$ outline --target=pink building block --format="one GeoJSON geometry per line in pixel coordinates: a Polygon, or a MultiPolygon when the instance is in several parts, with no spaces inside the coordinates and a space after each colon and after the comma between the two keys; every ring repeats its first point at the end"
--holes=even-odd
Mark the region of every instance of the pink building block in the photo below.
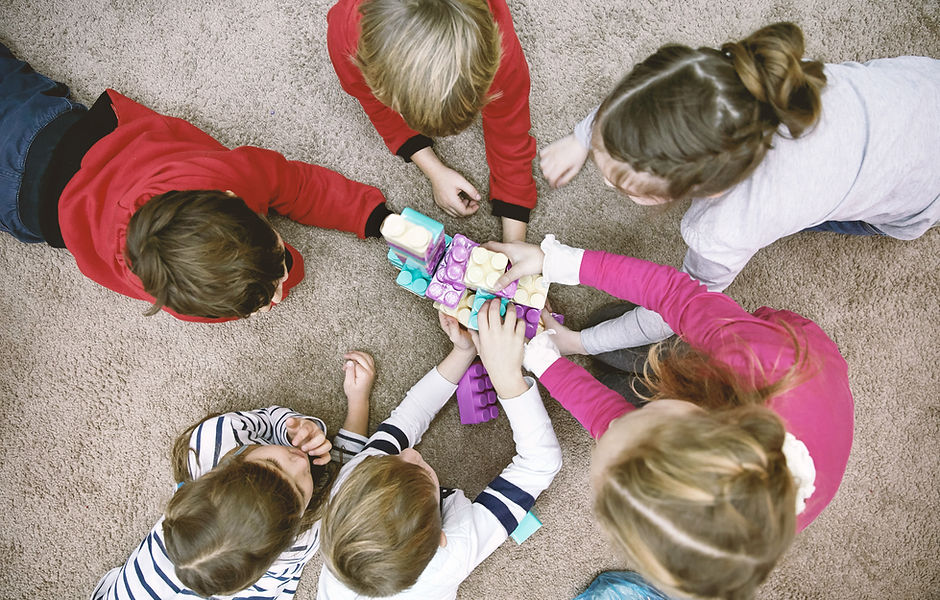
{"type": "Polygon", "coordinates": [[[458,383],[456,392],[461,424],[475,424],[492,420],[498,416],[497,395],[481,361],[477,360],[472,363],[458,383]]]}

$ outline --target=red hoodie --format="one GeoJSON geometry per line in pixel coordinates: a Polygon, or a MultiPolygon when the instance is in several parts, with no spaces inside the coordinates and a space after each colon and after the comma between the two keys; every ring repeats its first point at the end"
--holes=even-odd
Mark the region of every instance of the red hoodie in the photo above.
{"type": "MultiPolygon", "coordinates": [[[[536,151],[535,139],[528,133],[531,127],[529,108],[530,77],[527,63],[515,32],[510,12],[505,0],[488,0],[501,36],[501,61],[488,94],[497,97],[481,109],[487,161],[490,169],[490,198],[521,207],[524,218],[518,219],[528,221],[528,213],[536,204],[536,188],[532,173],[532,164],[536,151]]],[[[409,127],[400,115],[376,99],[351,58],[356,54],[360,34],[359,23],[362,16],[358,10],[362,0],[340,0],[328,13],[327,43],[330,57],[343,89],[358,100],[391,152],[399,154],[404,144],[420,134],[409,127]]]]}
{"type": "MultiPolygon", "coordinates": [[[[288,159],[275,151],[252,147],[227,148],[201,130],[184,120],[159,114],[109,89],[108,93],[118,124],[115,130],[93,145],[82,159],[81,167],[65,188],[59,202],[59,218],[63,239],[83,274],[111,290],[152,303],[155,299],[144,291],[141,281],[131,272],[125,261],[126,229],[131,216],[154,196],[173,190],[207,189],[229,191],[242,198],[251,209],[264,216],[271,211],[303,224],[352,232],[363,238],[370,213],[385,200],[380,190],[348,179],[326,168],[288,159]]],[[[284,295],[303,278],[303,258],[293,247],[285,244],[294,261],[284,285],[284,295]]],[[[165,307],[165,311],[180,319],[201,322],[222,322],[232,318],[213,319],[181,315],[165,307]]]]}

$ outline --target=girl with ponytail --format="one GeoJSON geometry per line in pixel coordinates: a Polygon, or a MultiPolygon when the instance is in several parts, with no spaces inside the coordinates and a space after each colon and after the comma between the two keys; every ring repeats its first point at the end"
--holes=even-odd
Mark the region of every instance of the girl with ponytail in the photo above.
{"type": "Polygon", "coordinates": [[[652,347],[627,399],[601,384],[584,369],[561,356],[558,348],[577,335],[543,313],[547,330],[526,346],[524,364],[597,441],[589,470],[596,517],[617,548],[641,573],[668,594],[684,598],[751,599],[797,533],[815,519],[835,496],[846,467],[853,436],[854,404],[848,381],[846,363],[833,341],[814,323],[794,313],[763,307],[750,314],[724,294],[716,293],[673,268],[633,258],[563,246],[550,235],[539,245],[489,243],[488,248],[506,253],[513,265],[505,281],[538,272],[553,283],[590,285],[615,296],[660,313],[681,339],[652,347]]]}
{"type": "MultiPolygon", "coordinates": [[[[922,57],[902,57],[859,63],[827,64],[805,59],[802,30],[790,22],[767,25],[739,42],[725,43],[720,49],[667,45],[634,67],[594,111],[576,127],[574,133],[546,147],[541,154],[541,168],[554,188],[570,182],[591,153],[606,182],[640,205],[652,205],[692,198],[680,230],[688,246],[682,269],[714,291],[724,291],[758,250],[783,237],[805,230],[888,236],[906,240],[917,238],[940,219],[940,61],[922,57]]],[[[562,353],[596,354],[660,341],[673,333],[659,314],[640,308],[581,332],[562,353]]]]}

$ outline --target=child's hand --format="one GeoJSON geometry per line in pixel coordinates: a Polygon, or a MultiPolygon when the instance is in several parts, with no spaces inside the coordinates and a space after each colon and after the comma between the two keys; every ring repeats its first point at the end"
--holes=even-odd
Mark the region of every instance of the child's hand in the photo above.
{"type": "Polygon", "coordinates": [[[498,395],[503,398],[514,398],[524,393],[529,388],[522,376],[523,349],[525,341],[525,324],[521,321],[517,321],[515,309],[511,304],[507,307],[505,319],[500,318],[500,301],[489,300],[478,313],[479,333],[472,334],[483,363],[498,395]]]}
{"type": "Polygon", "coordinates": [[[540,165],[543,175],[552,188],[557,188],[566,185],[578,174],[587,158],[589,150],[581,145],[573,133],[552,143],[540,151],[540,165]]]}
{"type": "Polygon", "coordinates": [[[372,356],[367,353],[359,351],[351,351],[344,354],[345,361],[343,367],[345,374],[343,387],[348,400],[352,402],[368,402],[376,374],[375,364],[372,356]]]}
{"type": "Polygon", "coordinates": [[[453,343],[455,349],[462,352],[472,352],[476,355],[476,348],[468,330],[459,323],[455,317],[438,312],[440,325],[442,329],[453,343]]]}
{"type": "Polygon", "coordinates": [[[545,330],[552,329],[557,333],[552,337],[559,350],[562,355],[583,354],[587,354],[581,342],[581,338],[580,331],[575,331],[561,324],[552,316],[550,311],[546,309],[542,313],[542,318],[545,330]]]}
{"type": "Polygon", "coordinates": [[[428,176],[432,184],[433,196],[436,203],[444,212],[453,217],[465,217],[474,214],[479,208],[480,193],[462,175],[446,166],[441,165],[441,167],[428,176]],[[462,192],[467,196],[461,196],[462,192]]]}
{"type": "Polygon", "coordinates": [[[538,245],[522,242],[505,243],[493,242],[488,242],[482,245],[493,252],[501,252],[507,256],[512,264],[511,268],[496,281],[495,289],[500,290],[511,283],[526,275],[541,274],[545,255],[538,245]]]}
{"type": "Polygon", "coordinates": [[[285,423],[288,435],[292,445],[300,449],[309,455],[318,457],[311,462],[318,465],[327,464],[330,460],[330,452],[332,445],[326,438],[324,432],[312,421],[308,419],[297,419],[291,416],[285,423]]]}

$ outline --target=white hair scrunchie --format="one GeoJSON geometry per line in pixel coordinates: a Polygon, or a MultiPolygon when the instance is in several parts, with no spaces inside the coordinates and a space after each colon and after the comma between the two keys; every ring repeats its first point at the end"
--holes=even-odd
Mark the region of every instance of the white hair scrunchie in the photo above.
{"type": "Polygon", "coordinates": [[[815,491],[815,485],[816,469],[812,458],[805,444],[787,431],[782,449],[789,470],[796,486],[796,514],[800,514],[806,509],[806,501],[815,491]]]}

